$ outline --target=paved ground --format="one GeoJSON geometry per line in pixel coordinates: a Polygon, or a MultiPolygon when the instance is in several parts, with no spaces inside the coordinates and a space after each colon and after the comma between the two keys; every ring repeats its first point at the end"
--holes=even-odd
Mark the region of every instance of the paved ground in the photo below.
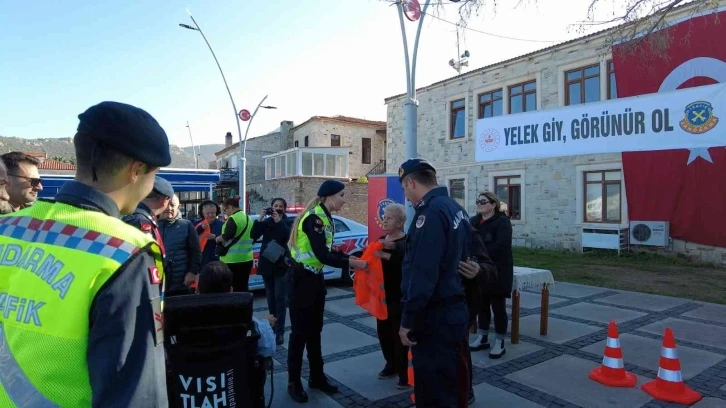
{"type": "MultiPolygon", "coordinates": [[[[675,333],[683,376],[686,384],[702,393],[704,398],[692,406],[699,408],[726,407],[726,306],[660,296],[563,283],[558,283],[550,297],[549,335],[539,336],[539,293],[523,292],[520,344],[506,344],[507,354],[499,360],[490,360],[486,351],[473,353],[476,407],[678,407],[682,405],[657,402],[639,388],[641,384],[656,377],[664,329],[669,326],[675,333]],[[639,376],[638,387],[631,389],[611,389],[588,379],[589,370],[601,364],[608,322],[614,318],[619,328],[626,369],[639,376]]],[[[377,375],[384,363],[377,340],[374,319],[355,305],[352,290],[342,287],[329,287],[323,335],[323,348],[326,374],[341,388],[341,393],[330,397],[316,391],[309,391],[310,398],[309,407],[411,407],[409,392],[395,389],[395,380],[378,380],[377,375]]],[[[281,345],[275,355],[274,398],[272,407],[286,407],[297,406],[286,394],[286,366],[287,350],[281,345]]],[[[267,313],[264,297],[259,293],[255,299],[255,314],[262,317],[267,313]]],[[[302,375],[307,376],[307,361],[302,375]]]]}

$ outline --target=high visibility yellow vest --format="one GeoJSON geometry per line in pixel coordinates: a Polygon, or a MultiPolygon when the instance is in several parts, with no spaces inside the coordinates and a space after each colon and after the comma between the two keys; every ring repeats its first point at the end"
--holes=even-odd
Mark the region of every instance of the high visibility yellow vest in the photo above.
{"type": "Polygon", "coordinates": [[[89,318],[92,303],[98,292],[129,258],[142,249],[150,249],[161,276],[163,266],[160,248],[153,240],[140,231],[117,219],[98,212],[80,209],[66,204],[38,201],[30,208],[0,217],[0,407],[90,407],[92,398],[87,361],[89,318]]]}
{"type": "Polygon", "coordinates": [[[334,238],[334,233],[330,219],[320,204],[303,215],[297,227],[297,236],[295,244],[291,249],[291,255],[295,261],[316,270],[322,269],[324,265],[314,255],[310,241],[303,230],[303,223],[308,216],[313,214],[318,216],[321,220],[323,224],[325,233],[326,245],[331,251],[334,238]]]}
{"type": "MultiPolygon", "coordinates": [[[[241,237],[228,251],[226,255],[220,257],[220,260],[224,263],[235,263],[248,262],[253,260],[252,241],[250,234],[251,234],[252,221],[248,215],[242,211],[238,211],[229,217],[233,219],[236,225],[236,236],[238,236],[245,230],[243,235],[241,237]]],[[[228,225],[226,221],[222,229],[223,235],[228,225]]]]}

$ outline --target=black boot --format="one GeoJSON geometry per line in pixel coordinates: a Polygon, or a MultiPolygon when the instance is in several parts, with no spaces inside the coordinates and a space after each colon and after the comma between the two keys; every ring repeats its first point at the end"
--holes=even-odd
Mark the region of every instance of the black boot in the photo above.
{"type": "Polygon", "coordinates": [[[321,391],[326,394],[330,395],[338,393],[338,387],[331,384],[330,383],[327,377],[323,373],[323,375],[317,378],[311,378],[308,383],[308,387],[312,389],[317,389],[321,391]]]}
{"type": "Polygon", "coordinates": [[[275,335],[276,339],[276,345],[283,345],[284,343],[284,335],[279,333],[275,335]]]}
{"type": "Polygon", "coordinates": [[[308,395],[300,382],[293,382],[288,384],[288,393],[291,398],[296,402],[300,403],[304,403],[308,402],[308,395]]]}

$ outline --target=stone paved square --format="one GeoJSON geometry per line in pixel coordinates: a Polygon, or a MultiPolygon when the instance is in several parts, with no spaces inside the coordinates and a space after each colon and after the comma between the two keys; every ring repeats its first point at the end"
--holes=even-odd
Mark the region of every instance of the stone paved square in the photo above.
{"type": "Polygon", "coordinates": [[[660,321],[643,327],[638,330],[640,330],[661,336],[665,333],[665,327],[669,327],[673,330],[677,345],[680,339],[681,340],[718,348],[726,351],[726,328],[707,324],[694,322],[673,318],[667,318],[660,321]]]}
{"type": "Polygon", "coordinates": [[[726,305],[704,304],[698,308],[682,314],[682,316],[720,323],[726,324],[726,305]]]}
{"type": "Polygon", "coordinates": [[[354,320],[355,322],[371,328],[375,330],[377,327],[377,322],[375,317],[371,316],[367,317],[354,320]]]}
{"type": "Polygon", "coordinates": [[[598,331],[600,328],[598,327],[551,317],[549,317],[548,326],[548,334],[545,336],[541,336],[539,330],[540,318],[540,314],[536,314],[520,318],[520,334],[531,337],[554,343],[561,344],[598,331]]]}
{"type": "MultiPolygon", "coordinates": [[[[506,353],[498,359],[491,359],[488,355],[490,350],[472,351],[471,353],[473,365],[482,368],[487,368],[502,364],[529,354],[542,350],[542,347],[521,341],[516,345],[510,343],[509,339],[505,339],[505,347],[506,353]]],[[[494,334],[490,334],[490,344],[493,344],[495,338],[494,334]]],[[[474,336],[470,336],[470,339],[473,340],[474,336]]]]}
{"type": "Polygon", "coordinates": [[[485,383],[474,386],[474,394],[477,400],[469,407],[480,408],[510,408],[514,407],[519,408],[538,408],[543,406],[519,396],[485,383]]]}
{"type": "Polygon", "coordinates": [[[707,397],[703,399],[690,407],[695,408],[723,408],[726,406],[726,402],[722,400],[714,398],[707,397]]]}
{"type": "Polygon", "coordinates": [[[354,295],[353,292],[344,289],[333,287],[327,287],[327,293],[326,298],[336,297],[346,295],[350,296],[354,295]]]}
{"type": "MultiPolygon", "coordinates": [[[[634,364],[642,368],[657,371],[659,363],[662,341],[643,337],[627,333],[620,335],[621,346],[625,363],[629,363],[634,364]]],[[[688,380],[704,370],[718,363],[726,358],[725,356],[684,346],[678,347],[678,355],[680,360],[683,379],[688,380]]],[[[586,347],[581,350],[600,355],[604,353],[606,339],[586,347]]]]}
{"type": "MultiPolygon", "coordinates": [[[[288,378],[287,373],[279,373],[273,375],[274,387],[274,394],[271,407],[278,408],[288,408],[297,404],[291,400],[287,393],[287,388],[288,378]]],[[[344,407],[333,399],[320,391],[307,389],[307,381],[302,381],[309,396],[309,402],[305,405],[318,408],[339,408],[344,407]]],[[[269,374],[265,386],[265,405],[266,407],[270,397],[271,388],[269,374]]]]}
{"type": "Polygon", "coordinates": [[[597,302],[642,309],[652,311],[663,311],[689,302],[688,300],[678,298],[641,293],[631,292],[622,292],[618,294],[597,299],[597,302]]]}
{"type": "Polygon", "coordinates": [[[577,304],[550,310],[550,314],[557,314],[565,316],[578,318],[606,324],[613,320],[618,324],[644,316],[647,314],[623,309],[615,307],[605,306],[587,303],[577,303],[577,304]]]}
{"type": "MultiPolygon", "coordinates": [[[[580,406],[591,408],[609,407],[628,408],[634,408],[639,407],[651,400],[651,396],[636,388],[611,388],[600,384],[588,378],[589,372],[599,364],[568,355],[563,355],[508,375],[507,378],[580,406]]],[[[650,379],[638,377],[638,383],[642,384],[650,379]]]]}
{"type": "Polygon", "coordinates": [[[582,298],[595,295],[604,292],[611,291],[611,289],[569,283],[561,282],[556,282],[554,290],[550,290],[550,296],[558,296],[570,298],[582,298]]]}
{"type": "MultiPolygon", "coordinates": [[[[367,335],[346,326],[340,323],[325,324],[322,333],[323,356],[329,355],[379,343],[378,339],[367,335]]],[[[288,348],[290,332],[288,331],[284,335],[285,339],[284,348],[288,348]]]]}
{"type": "Polygon", "coordinates": [[[355,298],[351,297],[352,298],[343,299],[332,301],[326,301],[325,308],[328,311],[336,314],[340,316],[348,316],[361,314],[367,311],[355,304],[355,298]]]}
{"type": "MultiPolygon", "coordinates": [[[[540,293],[520,292],[520,304],[521,308],[532,309],[541,307],[541,299],[542,297],[540,293]]],[[[550,295],[549,300],[549,305],[552,306],[564,302],[568,301],[568,299],[561,298],[550,295]]],[[[507,300],[507,306],[511,309],[512,300],[511,298],[507,300]]]]}
{"type": "Polygon", "coordinates": [[[382,353],[379,351],[372,353],[366,354],[331,363],[325,365],[326,374],[331,376],[341,383],[367,398],[373,400],[377,400],[403,393],[411,393],[413,389],[403,390],[396,389],[397,377],[382,380],[378,378],[378,374],[383,368],[385,364],[382,353]]]}

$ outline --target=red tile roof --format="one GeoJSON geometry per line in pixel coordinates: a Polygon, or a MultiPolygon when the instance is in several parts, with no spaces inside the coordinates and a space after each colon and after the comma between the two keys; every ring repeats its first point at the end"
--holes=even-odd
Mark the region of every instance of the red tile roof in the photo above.
{"type": "Polygon", "coordinates": [[[41,162],[39,166],[38,165],[39,170],[63,170],[76,171],[77,169],[75,165],[73,164],[58,161],[51,159],[46,159],[41,162]]]}
{"type": "Polygon", "coordinates": [[[384,121],[376,121],[345,116],[337,115],[332,117],[322,116],[314,116],[309,119],[301,124],[294,127],[291,131],[304,125],[312,121],[317,120],[338,122],[350,124],[363,126],[374,127],[382,129],[386,129],[387,123],[384,121]]]}

